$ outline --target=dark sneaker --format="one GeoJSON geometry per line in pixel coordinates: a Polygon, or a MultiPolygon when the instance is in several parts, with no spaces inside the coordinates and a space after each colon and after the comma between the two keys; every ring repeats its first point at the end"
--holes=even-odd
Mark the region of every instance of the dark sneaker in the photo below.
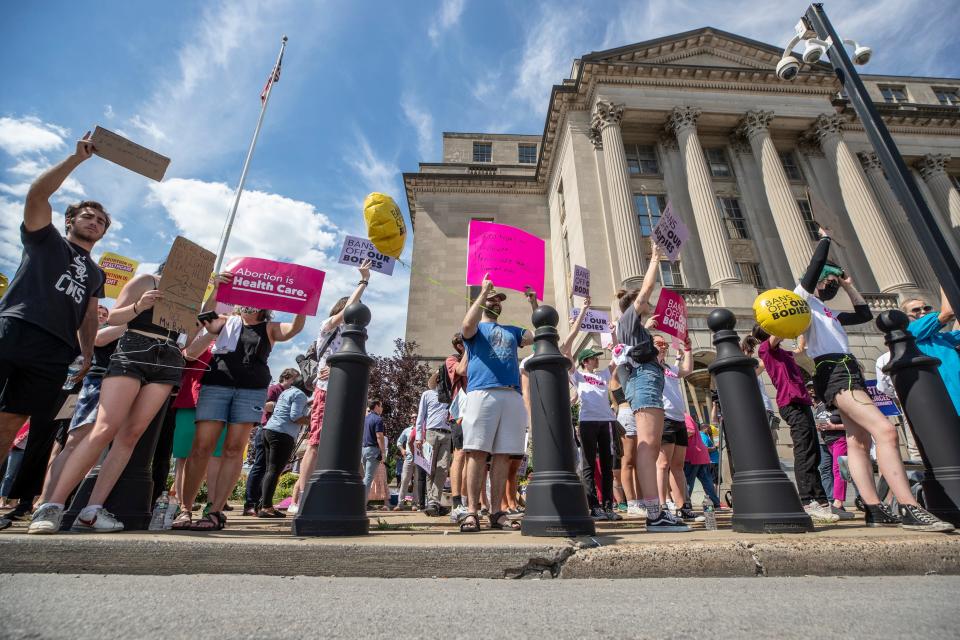
{"type": "Polygon", "coordinates": [[[865,504],[865,522],[867,527],[897,526],[901,524],[901,517],[893,513],[885,503],[880,503],[875,505],[865,504]]]}
{"type": "Polygon", "coordinates": [[[423,510],[423,514],[429,517],[436,517],[440,515],[440,505],[435,503],[431,503],[423,510]]]}
{"type": "Polygon", "coordinates": [[[623,520],[622,516],[615,511],[611,505],[605,511],[606,519],[610,521],[619,521],[623,520]]]}
{"type": "Polygon", "coordinates": [[[451,512],[451,508],[449,507],[444,506],[440,505],[438,508],[438,515],[441,516],[446,516],[450,514],[451,512]]]}
{"type": "Polygon", "coordinates": [[[678,510],[678,515],[681,520],[686,521],[696,521],[697,517],[690,507],[684,506],[678,510]]]}
{"type": "Polygon", "coordinates": [[[943,521],[917,505],[899,505],[898,509],[901,519],[901,527],[909,530],[929,532],[950,532],[956,528],[951,524],[943,521]]]}
{"type": "Polygon", "coordinates": [[[598,521],[604,521],[608,519],[606,511],[601,507],[598,506],[591,509],[591,513],[590,514],[593,520],[598,521]]]}
{"type": "Polygon", "coordinates": [[[837,515],[841,521],[855,519],[855,515],[847,511],[842,507],[831,506],[831,510],[833,514],[837,515]]]}
{"type": "Polygon", "coordinates": [[[655,519],[646,518],[646,530],[651,533],[660,532],[689,532],[691,528],[666,510],[661,510],[659,516],[655,519]]]}

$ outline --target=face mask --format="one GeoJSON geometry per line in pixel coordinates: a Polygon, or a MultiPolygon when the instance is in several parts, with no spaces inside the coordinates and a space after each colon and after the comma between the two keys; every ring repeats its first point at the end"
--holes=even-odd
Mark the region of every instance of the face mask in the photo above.
{"type": "Polygon", "coordinates": [[[238,308],[241,313],[250,314],[258,314],[260,310],[256,308],[243,306],[243,307],[238,308]]]}
{"type": "Polygon", "coordinates": [[[833,299],[839,291],[840,287],[840,283],[835,280],[831,280],[818,292],[818,296],[821,300],[828,301],[833,299]]]}

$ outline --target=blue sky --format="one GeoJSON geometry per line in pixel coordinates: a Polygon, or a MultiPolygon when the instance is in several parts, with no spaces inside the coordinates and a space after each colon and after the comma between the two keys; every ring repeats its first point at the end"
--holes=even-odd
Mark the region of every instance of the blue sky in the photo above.
{"type": "MultiPolygon", "coordinates": [[[[26,188],[39,171],[69,153],[75,138],[98,123],[173,158],[165,180],[160,185],[97,158],[81,167],[56,200],[55,211],[83,196],[102,201],[118,221],[97,249],[116,251],[152,265],[164,258],[174,235],[184,235],[214,250],[259,110],[259,93],[275,59],[282,33],[290,37],[281,80],[273,93],[228,254],[290,260],[328,271],[321,310],[353,288],[357,272],[334,262],[344,234],[363,234],[361,202],[370,190],[389,192],[406,211],[401,172],[415,170],[419,161],[439,161],[442,130],[541,133],[549,89],[567,75],[574,56],[709,25],[778,45],[785,43],[806,2],[752,2],[747,13],[742,2],[534,2],[461,0],[390,2],[137,2],[5,2],[0,23],[0,65],[5,83],[0,102],[0,271],[11,276],[19,259],[18,227],[26,188]]],[[[827,1],[827,9],[841,33],[875,47],[869,73],[960,77],[956,3],[882,0],[873,2],[827,1]]],[[[400,266],[392,278],[375,274],[366,301],[373,310],[369,350],[386,354],[394,337],[403,336],[409,271],[400,266]]],[[[311,319],[303,336],[273,359],[280,368],[315,335],[319,320],[311,319]]]]}

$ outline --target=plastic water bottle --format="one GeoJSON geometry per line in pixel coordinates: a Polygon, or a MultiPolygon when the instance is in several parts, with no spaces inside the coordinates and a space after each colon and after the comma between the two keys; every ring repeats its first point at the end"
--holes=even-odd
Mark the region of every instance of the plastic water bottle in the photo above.
{"type": "Polygon", "coordinates": [[[160,531],[164,529],[166,515],[169,505],[168,491],[164,491],[158,499],[155,506],[149,526],[149,531],[160,531]]]}
{"type": "Polygon", "coordinates": [[[702,505],[702,507],[705,519],[705,530],[716,531],[717,529],[716,513],[713,504],[709,500],[705,500],[702,505]]]}
{"type": "Polygon", "coordinates": [[[172,529],[172,525],[176,515],[179,504],[179,501],[175,499],[170,501],[169,498],[163,524],[163,529],[168,530],[172,529]]]}
{"type": "Polygon", "coordinates": [[[65,390],[70,390],[78,383],[77,376],[83,366],[84,360],[82,355],[76,358],[68,367],[68,374],[65,382],[62,388],[65,390]]]}

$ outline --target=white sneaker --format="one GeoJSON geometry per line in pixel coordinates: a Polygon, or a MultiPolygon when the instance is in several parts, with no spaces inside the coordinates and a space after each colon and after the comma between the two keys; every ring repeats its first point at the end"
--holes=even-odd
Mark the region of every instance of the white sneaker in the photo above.
{"type": "Polygon", "coordinates": [[[288,507],[286,511],[287,515],[295,515],[298,513],[298,509],[299,505],[295,503],[291,503],[288,507]]]}
{"type": "Polygon", "coordinates": [[[64,511],[63,507],[52,505],[43,505],[34,512],[29,526],[27,530],[27,534],[53,534],[58,532],[60,528],[64,511]]]}
{"type": "Polygon", "coordinates": [[[627,512],[628,515],[640,516],[641,517],[646,517],[647,514],[646,509],[638,505],[628,505],[627,512]]]}
{"type": "Polygon", "coordinates": [[[662,505],[662,509],[669,511],[671,514],[676,515],[677,513],[677,507],[675,503],[671,500],[667,500],[666,504],[662,505]]]}
{"type": "Polygon", "coordinates": [[[835,523],[839,520],[839,516],[831,511],[829,506],[821,505],[815,501],[811,500],[808,504],[804,505],[804,510],[811,518],[815,522],[823,524],[835,523]]]}
{"type": "Polygon", "coordinates": [[[461,504],[453,509],[449,515],[450,520],[454,523],[459,523],[460,519],[468,512],[467,507],[461,504]]]}
{"type": "Polygon", "coordinates": [[[81,511],[71,527],[71,531],[78,532],[105,533],[110,533],[124,530],[124,525],[103,507],[100,507],[91,515],[87,510],[81,511]]]}

